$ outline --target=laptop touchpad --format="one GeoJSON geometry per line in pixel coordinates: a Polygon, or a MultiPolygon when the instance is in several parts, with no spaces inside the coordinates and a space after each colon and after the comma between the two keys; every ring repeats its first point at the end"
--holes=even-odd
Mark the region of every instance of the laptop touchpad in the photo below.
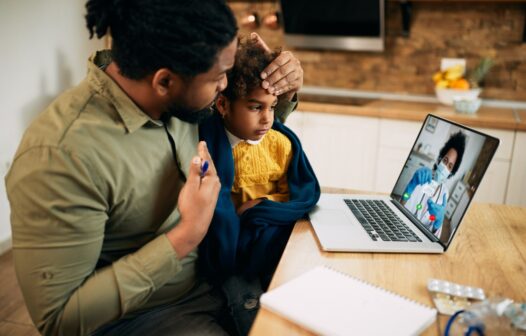
{"type": "Polygon", "coordinates": [[[312,223],[321,228],[324,226],[328,226],[332,228],[336,226],[348,226],[355,223],[347,216],[344,211],[340,210],[319,210],[314,213],[310,215],[312,223]]]}

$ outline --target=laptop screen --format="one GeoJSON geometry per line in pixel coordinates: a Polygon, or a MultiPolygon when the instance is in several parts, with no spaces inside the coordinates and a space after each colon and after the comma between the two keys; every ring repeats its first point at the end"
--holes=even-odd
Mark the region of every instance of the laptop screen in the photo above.
{"type": "Polygon", "coordinates": [[[406,211],[426,229],[438,238],[443,245],[447,248],[476,191],[499,144],[499,140],[471,129],[432,115],[428,115],[413,146],[391,195],[393,199],[401,204],[406,211]]]}

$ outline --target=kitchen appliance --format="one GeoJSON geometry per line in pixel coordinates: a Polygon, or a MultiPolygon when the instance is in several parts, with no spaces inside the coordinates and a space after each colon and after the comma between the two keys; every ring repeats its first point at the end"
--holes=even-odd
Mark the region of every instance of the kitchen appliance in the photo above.
{"type": "Polygon", "coordinates": [[[385,23],[384,6],[384,0],[335,0],[315,1],[293,0],[281,0],[281,6],[283,17],[286,45],[303,48],[372,51],[379,52],[384,50],[385,23]]]}

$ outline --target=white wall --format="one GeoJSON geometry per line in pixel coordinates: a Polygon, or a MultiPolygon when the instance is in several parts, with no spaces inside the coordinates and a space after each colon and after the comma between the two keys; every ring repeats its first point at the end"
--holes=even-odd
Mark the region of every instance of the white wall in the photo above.
{"type": "Polygon", "coordinates": [[[11,235],[9,220],[9,207],[6,196],[4,178],[22,135],[30,120],[51,102],[61,91],[80,82],[85,75],[87,58],[94,51],[103,47],[103,41],[88,39],[89,35],[85,26],[84,13],[85,0],[0,0],[0,63],[1,67],[0,80],[0,254],[8,247],[11,235]]]}

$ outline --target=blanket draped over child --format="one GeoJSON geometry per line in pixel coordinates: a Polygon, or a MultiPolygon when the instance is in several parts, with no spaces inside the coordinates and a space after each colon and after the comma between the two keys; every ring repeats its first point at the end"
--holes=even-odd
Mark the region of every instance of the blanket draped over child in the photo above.
{"type": "Polygon", "coordinates": [[[201,270],[219,281],[231,275],[236,274],[252,277],[261,276],[269,276],[274,270],[296,221],[304,217],[316,204],[320,196],[320,187],[314,172],[302,148],[299,140],[293,132],[279,121],[274,121],[272,128],[287,136],[292,143],[293,155],[287,171],[287,177],[290,196],[288,202],[281,203],[265,200],[238,216],[231,198],[231,192],[234,179],[234,164],[231,146],[226,134],[222,120],[218,114],[214,114],[199,126],[200,139],[206,142],[221,182],[221,189],[212,221],[206,237],[200,245],[199,255],[201,270]]]}

